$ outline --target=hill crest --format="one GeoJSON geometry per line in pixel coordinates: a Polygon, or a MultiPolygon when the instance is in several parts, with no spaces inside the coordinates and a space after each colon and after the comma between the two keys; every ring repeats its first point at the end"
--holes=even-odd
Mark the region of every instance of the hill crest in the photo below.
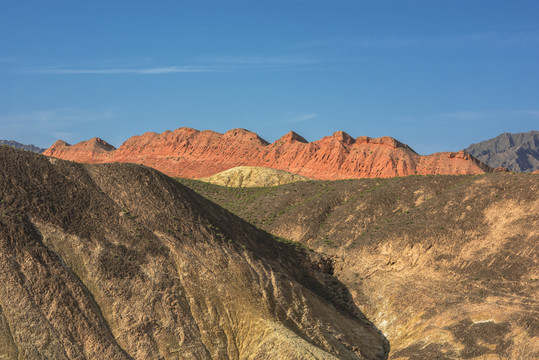
{"type": "Polygon", "coordinates": [[[275,237],[256,228],[154,169],[133,164],[108,164],[84,165],[50,158],[25,151],[0,146],[0,281],[0,357],[14,359],[78,359],[82,358],[115,359],[255,359],[273,358],[316,359],[387,359],[388,348],[386,339],[361,313],[348,297],[336,296],[335,291],[347,291],[331,274],[332,266],[330,261],[296,244],[275,237]]]}

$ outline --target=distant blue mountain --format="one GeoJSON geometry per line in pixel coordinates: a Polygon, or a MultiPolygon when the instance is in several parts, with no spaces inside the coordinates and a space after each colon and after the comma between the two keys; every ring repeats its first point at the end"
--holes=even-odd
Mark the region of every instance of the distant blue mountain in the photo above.
{"type": "Polygon", "coordinates": [[[539,131],[532,131],[525,133],[518,133],[512,134],[508,133],[504,133],[494,138],[475,144],[470,145],[465,151],[492,167],[504,167],[511,171],[520,172],[532,172],[539,169],[539,131]]]}
{"type": "Polygon", "coordinates": [[[10,146],[16,148],[22,149],[33,152],[40,153],[44,152],[47,149],[40,148],[33,145],[32,144],[28,145],[22,144],[12,140],[8,141],[9,140],[0,140],[0,145],[5,145],[10,146]]]}

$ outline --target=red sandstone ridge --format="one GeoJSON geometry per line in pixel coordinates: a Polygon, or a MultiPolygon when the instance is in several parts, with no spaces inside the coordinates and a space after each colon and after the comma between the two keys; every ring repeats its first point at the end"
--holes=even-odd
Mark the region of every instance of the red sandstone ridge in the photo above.
{"type": "Polygon", "coordinates": [[[84,141],[72,146],[61,140],[56,141],[51,147],[46,150],[46,155],[67,160],[70,160],[85,163],[96,163],[105,162],[109,157],[109,152],[116,150],[116,148],[102,139],[96,137],[89,140],[84,141]]]}
{"type": "Polygon", "coordinates": [[[446,152],[423,156],[419,155],[406,145],[390,137],[372,138],[363,136],[355,139],[346,133],[340,131],[316,141],[308,142],[298,134],[290,132],[271,144],[252,132],[242,129],[234,129],[222,134],[207,130],[201,131],[189,128],[180,128],[159,134],[150,132],[130,138],[117,149],[100,139],[96,138],[70,146],[62,141],[58,141],[43,153],[46,155],[73,161],[89,163],[116,162],[128,162],[142,164],[156,169],[171,176],[193,178],[207,177],[219,172],[238,166],[259,166],[283,170],[315,179],[336,179],[404,176],[418,174],[480,174],[494,170],[464,152],[446,152]]]}

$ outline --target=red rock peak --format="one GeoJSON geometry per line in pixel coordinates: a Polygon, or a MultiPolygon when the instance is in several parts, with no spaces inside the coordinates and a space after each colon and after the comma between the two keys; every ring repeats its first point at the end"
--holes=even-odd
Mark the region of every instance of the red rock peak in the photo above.
{"type": "Polygon", "coordinates": [[[181,127],[174,130],[174,132],[179,133],[186,133],[190,134],[193,133],[197,133],[201,131],[188,127],[181,127]]]}
{"type": "Polygon", "coordinates": [[[355,143],[355,139],[350,136],[350,135],[343,131],[337,131],[331,136],[334,138],[343,143],[350,145],[354,143],[355,143]]]}
{"type": "Polygon", "coordinates": [[[265,140],[260,137],[255,133],[241,128],[233,129],[226,132],[223,136],[224,139],[230,139],[235,141],[244,142],[252,142],[259,143],[263,145],[269,145],[269,143],[265,140]]]}
{"type": "Polygon", "coordinates": [[[88,140],[88,144],[101,149],[108,151],[116,150],[116,148],[112,145],[108,143],[102,139],[97,137],[91,138],[93,139],[88,140]]]}
{"type": "Polygon", "coordinates": [[[282,142],[291,143],[296,141],[297,142],[304,143],[308,143],[308,141],[300,135],[293,131],[290,131],[279,139],[277,142],[282,142]]]}
{"type": "Polygon", "coordinates": [[[57,140],[56,143],[55,141],[51,147],[52,148],[62,147],[71,146],[71,145],[66,142],[62,140],[57,140]]]}

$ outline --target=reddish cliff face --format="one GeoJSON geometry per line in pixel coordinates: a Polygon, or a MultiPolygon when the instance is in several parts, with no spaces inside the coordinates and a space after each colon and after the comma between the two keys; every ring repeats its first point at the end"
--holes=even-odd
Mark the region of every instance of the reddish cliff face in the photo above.
{"type": "Polygon", "coordinates": [[[100,139],[96,138],[73,145],[58,141],[45,151],[45,155],[84,163],[127,162],[142,164],[156,169],[171,176],[193,178],[207,177],[236,166],[259,166],[283,170],[315,179],[333,180],[338,179],[436,174],[479,174],[493,170],[465,152],[453,152],[437,153],[426,156],[419,155],[406,145],[390,137],[372,138],[363,136],[356,139],[344,132],[340,131],[313,142],[308,142],[298,134],[290,132],[271,144],[252,132],[242,129],[234,129],[222,134],[207,130],[201,131],[189,128],[180,128],[173,131],[166,131],[162,134],[148,133],[130,138],[117,149],[100,139]]]}
{"type": "Polygon", "coordinates": [[[110,144],[99,138],[92,138],[92,139],[81,142],[75,145],[71,145],[61,140],[56,141],[51,147],[44,152],[48,156],[85,163],[94,163],[107,162],[111,154],[116,148],[110,144]]]}

